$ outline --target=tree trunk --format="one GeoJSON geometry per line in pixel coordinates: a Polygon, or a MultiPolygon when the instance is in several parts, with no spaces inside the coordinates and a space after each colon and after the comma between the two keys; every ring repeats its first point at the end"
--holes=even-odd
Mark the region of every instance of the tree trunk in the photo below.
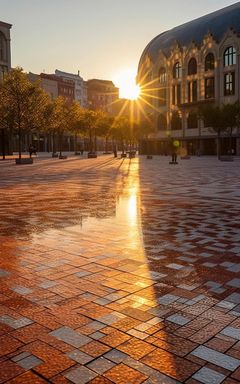
{"type": "Polygon", "coordinates": [[[55,151],[55,136],[53,132],[52,137],[52,155],[54,155],[55,151]]]}
{"type": "Polygon", "coordinates": [[[19,152],[19,159],[21,159],[22,155],[22,135],[21,126],[19,123],[18,128],[18,136],[19,144],[18,142],[19,152]]]}
{"type": "Polygon", "coordinates": [[[93,130],[89,129],[89,151],[92,152],[93,152],[93,148],[92,137],[92,131],[93,130]]]}
{"type": "Polygon", "coordinates": [[[220,131],[218,131],[217,140],[217,156],[219,161],[220,157],[220,153],[221,155],[220,151],[221,153],[220,149],[221,145],[220,139],[221,139],[220,135],[220,131]]]}
{"type": "Polygon", "coordinates": [[[94,129],[94,150],[96,153],[97,149],[97,142],[96,129],[94,129]]]}
{"type": "Polygon", "coordinates": [[[60,152],[59,156],[62,156],[62,135],[60,132],[59,137],[59,152],[60,152]]]}
{"type": "Polygon", "coordinates": [[[105,152],[109,151],[108,150],[108,138],[106,135],[105,140],[105,152]]]}
{"type": "Polygon", "coordinates": [[[2,159],[5,160],[5,129],[0,130],[2,131],[2,159]]]}
{"type": "Polygon", "coordinates": [[[230,131],[230,148],[229,148],[230,150],[229,153],[231,157],[233,153],[232,152],[232,133],[233,129],[231,126],[230,131]]]}
{"type": "Polygon", "coordinates": [[[77,150],[77,134],[75,134],[74,137],[74,151],[76,154],[77,150]]]}

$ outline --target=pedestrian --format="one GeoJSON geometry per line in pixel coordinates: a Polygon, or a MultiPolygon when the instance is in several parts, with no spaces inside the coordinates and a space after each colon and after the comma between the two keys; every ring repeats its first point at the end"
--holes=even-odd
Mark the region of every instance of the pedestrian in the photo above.
{"type": "Polygon", "coordinates": [[[173,164],[177,163],[177,154],[176,149],[173,149],[172,154],[172,163],[175,163],[173,164]]]}
{"type": "Polygon", "coordinates": [[[33,147],[33,152],[37,157],[37,149],[35,145],[33,147]]]}
{"type": "Polygon", "coordinates": [[[29,156],[31,159],[33,152],[33,147],[31,143],[29,146],[29,156]]]}

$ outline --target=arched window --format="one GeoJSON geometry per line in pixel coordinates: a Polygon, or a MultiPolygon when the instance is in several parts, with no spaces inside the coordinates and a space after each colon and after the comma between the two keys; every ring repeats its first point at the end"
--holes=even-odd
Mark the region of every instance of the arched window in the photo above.
{"type": "Polygon", "coordinates": [[[159,80],[160,84],[165,84],[166,82],[166,69],[163,67],[161,67],[159,71],[159,80]]]}
{"type": "Polygon", "coordinates": [[[213,53],[208,53],[205,59],[205,71],[212,70],[214,69],[215,65],[215,59],[213,53]]]}
{"type": "Polygon", "coordinates": [[[7,41],[5,37],[1,31],[0,34],[0,60],[3,61],[7,61],[7,41]]]}
{"type": "Polygon", "coordinates": [[[228,47],[224,52],[224,64],[225,68],[227,66],[235,65],[236,63],[236,49],[232,46],[228,47]]]}
{"type": "Polygon", "coordinates": [[[198,117],[196,112],[190,112],[187,120],[187,125],[188,129],[195,128],[199,127],[198,126],[198,117]]]}
{"type": "Polygon", "coordinates": [[[188,64],[188,75],[193,75],[197,73],[197,62],[195,58],[191,58],[188,64]]]}
{"type": "Polygon", "coordinates": [[[180,115],[178,111],[174,111],[172,114],[171,125],[171,129],[174,130],[181,130],[182,128],[182,120],[180,115]]]}
{"type": "Polygon", "coordinates": [[[163,114],[159,114],[158,119],[158,130],[161,131],[166,131],[167,129],[167,120],[165,115],[163,114]]]}
{"type": "Polygon", "coordinates": [[[178,61],[173,67],[173,77],[174,79],[178,79],[181,78],[182,74],[182,68],[180,63],[178,61]]]}

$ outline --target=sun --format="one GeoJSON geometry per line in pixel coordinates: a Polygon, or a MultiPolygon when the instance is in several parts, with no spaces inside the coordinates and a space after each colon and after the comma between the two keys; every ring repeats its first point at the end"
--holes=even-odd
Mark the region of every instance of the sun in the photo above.
{"type": "Polygon", "coordinates": [[[136,71],[133,69],[127,69],[120,72],[114,76],[114,81],[115,85],[119,88],[119,97],[132,100],[136,100],[139,96],[140,92],[140,88],[136,83],[136,71]]]}

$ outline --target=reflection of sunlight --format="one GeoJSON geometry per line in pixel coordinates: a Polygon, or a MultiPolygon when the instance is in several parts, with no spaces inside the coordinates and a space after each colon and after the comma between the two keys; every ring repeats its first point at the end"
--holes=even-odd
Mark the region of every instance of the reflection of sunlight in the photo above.
{"type": "Polygon", "coordinates": [[[136,194],[132,194],[129,199],[128,204],[128,213],[130,226],[136,224],[137,208],[137,198],[136,194]]]}

